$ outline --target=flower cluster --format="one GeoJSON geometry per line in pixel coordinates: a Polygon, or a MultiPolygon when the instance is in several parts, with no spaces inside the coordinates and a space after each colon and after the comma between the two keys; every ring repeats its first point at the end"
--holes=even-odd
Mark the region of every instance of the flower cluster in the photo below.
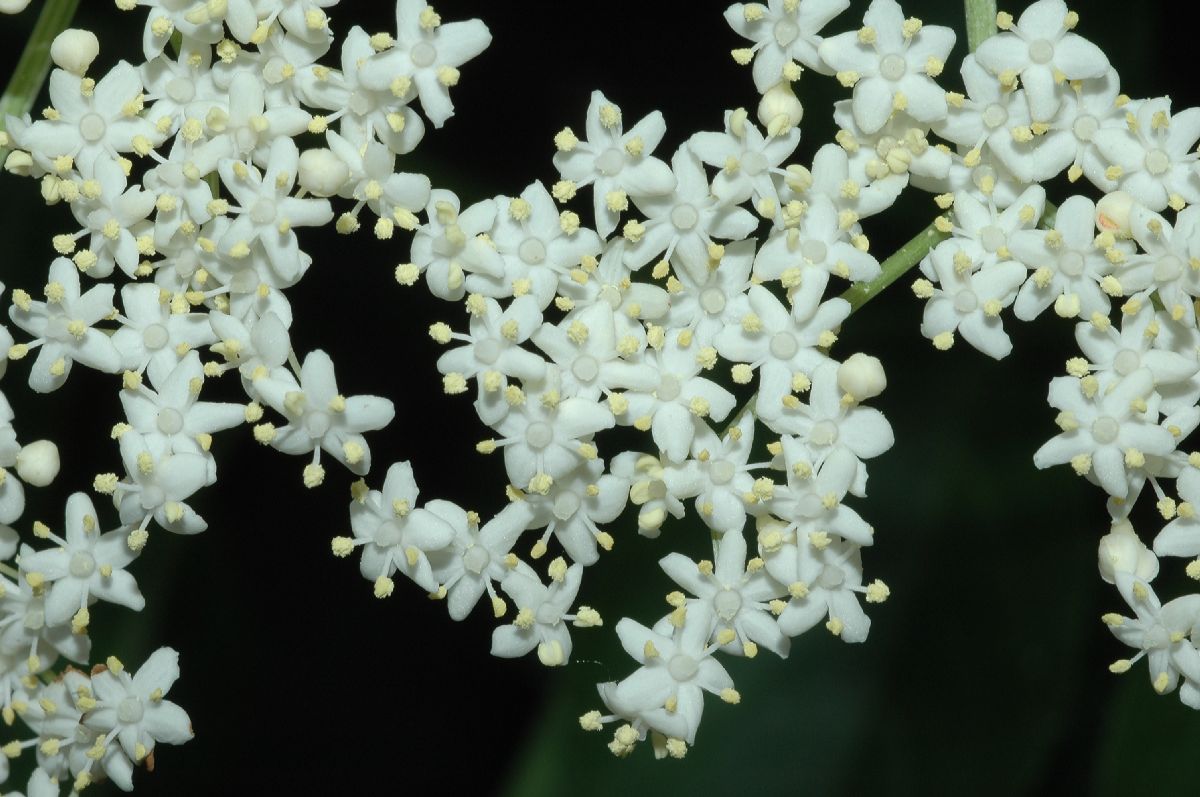
{"type": "Polygon", "coordinates": [[[251,423],[256,441],[307,459],[302,478],[310,488],[322,483],[330,459],[359,475],[369,472],[372,452],[362,433],[384,428],[395,414],[389,399],[341,394],[330,357],[318,349],[299,359],[289,343],[293,312],[285,295],[313,265],[296,232],[327,225],[350,234],[368,212],[380,239],[421,226],[417,215],[430,202],[431,185],[425,176],[396,171],[396,159],[417,147],[426,129],[416,106],[438,127],[454,113],[449,93],[463,64],[487,47],[491,36],[481,21],[446,22],[422,0],[396,2],[396,32],[370,35],[357,26],[336,43],[326,12],[337,0],[232,0],[227,3],[118,0],[124,12],[143,7],[140,61],[121,61],[104,75],[88,75],[100,44],[90,31],[66,30],[53,43],[48,105],[37,118],[9,116],[0,139],[7,172],[38,179],[45,202],[69,208],[71,223],[52,243],[57,254],[40,289],[13,288],[9,316],[19,337],[0,326],[0,373],[26,365],[29,389],[41,394],[61,389],[77,366],[113,375],[122,415],[112,428],[121,467],[95,476],[94,491],[112,497],[119,519],[108,526],[83,492],[68,497],[63,531],[33,522],[34,545],[24,544],[11,528],[24,510],[24,486],[48,485],[58,472],[58,450],[50,440],[19,445],[9,404],[0,393],[0,524],[0,579],[0,700],[9,725],[19,716],[36,738],[6,744],[2,783],[8,759],[36,746],[39,760],[29,793],[58,794],[58,781],[70,776],[76,791],[105,776],[128,791],[134,765],[149,761],[156,741],[179,744],[192,736],[186,713],[162,698],[178,674],[175,652],[161,648],[132,679],[114,658],[88,676],[73,669],[54,670],[57,659],[87,665],[92,606],[102,600],[138,611],[146,604],[131,570],[154,528],[181,534],[201,533],[208,525],[192,504],[217,478],[214,435],[251,423]],[[240,401],[213,401],[215,386],[232,382],[240,401]],[[328,54],[340,57],[341,70],[321,63],[328,54]],[[331,197],[348,208],[336,218],[331,197]]]}

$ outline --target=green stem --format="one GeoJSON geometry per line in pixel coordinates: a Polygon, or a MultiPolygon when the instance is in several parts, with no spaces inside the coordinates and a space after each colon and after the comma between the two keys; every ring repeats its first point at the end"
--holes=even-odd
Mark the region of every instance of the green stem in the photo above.
{"type": "MultiPolygon", "coordinates": [[[[4,131],[7,115],[22,116],[30,111],[45,82],[50,69],[50,47],[57,35],[67,28],[73,19],[80,0],[45,0],[39,17],[22,53],[15,70],[0,98],[0,132],[4,131]]],[[[7,156],[7,149],[0,147],[0,164],[7,156]]]]}
{"type": "Polygon", "coordinates": [[[997,7],[996,0],[964,0],[969,51],[974,52],[983,41],[997,32],[996,20],[997,14],[997,7]]]}
{"type": "Polygon", "coordinates": [[[939,243],[948,238],[949,234],[938,231],[934,225],[930,224],[893,254],[882,262],[880,275],[871,281],[855,283],[840,296],[850,304],[852,313],[858,310],[916,265],[939,243]]]}

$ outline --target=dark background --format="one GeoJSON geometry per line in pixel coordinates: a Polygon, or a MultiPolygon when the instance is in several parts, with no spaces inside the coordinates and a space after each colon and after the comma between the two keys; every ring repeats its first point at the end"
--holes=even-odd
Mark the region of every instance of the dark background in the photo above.
{"type": "MultiPolygon", "coordinates": [[[[1017,351],[999,364],[962,344],[939,354],[917,333],[922,309],[902,281],[847,324],[836,353],[873,352],[888,366],[889,390],[876,402],[895,426],[897,446],[871,465],[870,498],[854,505],[880,532],[866,559],[868,578],[885,578],[894,597],[871,611],[875,626],[867,644],[848,647],[818,630],[795,641],[789,660],[726,661],[744,699],[736,708],[710,700],[696,747],[685,761],[654,762],[647,746],[626,762],[612,759],[601,736],[580,732],[574,718],[599,704],[593,683],[623,677],[634,665],[619,650],[611,627],[625,613],[647,623],[665,611],[660,597],[672,587],[655,562],[670,549],[701,555],[707,535],[686,524],[669,525],[659,542],[637,537],[629,514],[611,526],[618,546],[588,573],[580,599],[601,609],[607,627],[578,633],[572,667],[548,672],[533,659],[505,662],[488,656],[491,620],[485,606],[460,625],[409,583],[379,602],[353,562],[330,556],[329,538],[347,532],[348,474],[333,467],[323,488],[308,492],[300,482],[304,462],[255,445],[246,427],[216,437],[220,482],[195,500],[211,529],[190,540],[157,531],[134,571],[150,604],[141,615],[102,604],[94,610],[95,660],[115,652],[132,667],[160,644],[180,650],[183,676],[169,696],[191,714],[197,736],[183,748],[159,747],[156,772],[134,777],[142,795],[400,790],[428,782],[447,793],[574,794],[735,792],[839,794],[1183,793],[1191,788],[1200,718],[1172,697],[1155,698],[1142,664],[1121,679],[1108,673],[1106,663],[1127,654],[1098,620],[1124,604],[1096,575],[1096,540],[1107,528],[1101,493],[1061,468],[1038,473],[1030,455],[1055,432],[1045,398],[1048,380],[1074,352],[1070,325],[1052,316],[1024,326],[1006,317],[1017,351]]],[[[401,163],[472,201],[554,179],[552,135],[567,123],[581,129],[590,91],[600,87],[633,120],[658,107],[668,122],[663,158],[695,130],[720,128],[724,109],[757,103],[750,75],[727,55],[743,43],[723,22],[720,2],[525,3],[448,0],[438,7],[446,20],[483,17],[495,34],[491,49],[467,66],[453,96],[459,114],[401,163]]],[[[350,240],[326,232],[301,236],[317,263],[291,295],[298,320],[291,333],[298,353],[321,347],[334,356],[343,392],[387,395],[396,402],[396,422],[371,438],[376,488],[391,461],[412,460],[423,496],[451,499],[488,517],[504,504],[502,462],[476,456],[472,444],[486,434],[464,397],[445,398],[432,364],[438,349],[424,332],[434,319],[462,326],[462,310],[393,283],[392,269],[407,258],[407,237],[380,244],[365,230],[350,240]]],[[[77,370],[64,390],[34,401],[22,384],[28,365],[18,362],[4,382],[23,442],[49,435],[64,449],[64,470],[53,489],[32,491],[21,529],[38,517],[59,528],[66,493],[90,487],[92,474],[120,467],[107,431],[120,414],[113,381],[77,370]]],[[[1177,109],[1197,103],[1191,60],[1172,5],[1087,2],[1079,31],[1108,51],[1132,97],[1172,93],[1177,109]]],[[[52,234],[74,228],[65,208],[39,209],[36,183],[1,175],[0,281],[35,291],[43,284],[52,234]]],[[[84,0],[80,22],[101,34],[103,67],[122,57],[137,61],[143,11],[124,17],[108,1],[84,0]]],[[[881,260],[932,217],[929,197],[915,190],[865,227],[881,260]]],[[[810,74],[798,86],[807,110],[799,162],[832,138],[831,101],[847,95],[834,81],[810,74]]],[[[389,2],[344,0],[331,16],[340,31],[357,22],[372,32],[393,27],[389,2]]],[[[0,76],[10,71],[33,21],[33,12],[0,19],[0,76]]],[[[960,4],[927,0],[903,5],[910,14],[962,30],[960,4]]],[[[1170,561],[1159,587],[1168,598],[1186,589],[1180,561],[1170,561]]],[[[865,3],[856,2],[827,32],[856,29],[865,3]]],[[[965,53],[964,35],[950,61],[965,53]]]]}

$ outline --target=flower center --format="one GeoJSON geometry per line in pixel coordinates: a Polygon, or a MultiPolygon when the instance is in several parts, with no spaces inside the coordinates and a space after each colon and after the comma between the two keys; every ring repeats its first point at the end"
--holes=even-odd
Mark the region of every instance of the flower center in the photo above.
{"type": "Polygon", "coordinates": [[[580,498],[576,493],[569,491],[564,491],[557,496],[553,505],[553,512],[556,518],[563,521],[570,519],[578,510],[581,504],[580,498]]]}
{"type": "Polygon", "coordinates": [[[693,229],[699,221],[699,217],[695,208],[689,204],[683,204],[674,208],[671,214],[671,223],[680,231],[689,231],[693,229]]]}
{"type": "Polygon", "coordinates": [[[194,99],[195,91],[194,85],[191,80],[181,77],[177,77],[168,82],[166,89],[167,96],[173,101],[179,104],[189,103],[194,99]]]}
{"type": "Polygon", "coordinates": [[[74,554],[71,558],[69,564],[69,571],[71,576],[78,579],[84,579],[90,577],[95,569],[95,561],[93,557],[90,553],[81,551],[74,554]]]}
{"type": "Polygon", "coordinates": [[[123,699],[118,706],[118,719],[121,723],[130,724],[134,724],[138,723],[142,720],[144,712],[144,708],[140,699],[134,696],[130,696],[123,699]]]}
{"type": "Polygon", "coordinates": [[[23,619],[23,624],[24,628],[30,631],[40,631],[45,625],[44,608],[35,608],[26,612],[23,619]]]}
{"type": "Polygon", "coordinates": [[[498,341],[491,339],[485,339],[474,344],[474,353],[477,360],[486,365],[493,365],[498,359],[501,353],[501,347],[498,341]]]}
{"type": "Polygon", "coordinates": [[[980,230],[980,242],[986,251],[993,254],[1006,245],[1006,236],[1003,230],[994,225],[990,225],[980,230]]]}
{"type": "Polygon", "coordinates": [[[375,544],[380,547],[387,548],[399,545],[402,539],[402,528],[395,520],[387,520],[380,525],[376,530],[374,536],[375,544]]]}
{"type": "Polygon", "coordinates": [[[960,313],[970,313],[977,309],[978,305],[978,299],[975,293],[969,289],[965,289],[960,291],[955,295],[954,304],[955,309],[960,313]]]}
{"type": "Polygon", "coordinates": [[[820,587],[831,590],[839,587],[845,582],[845,573],[838,565],[825,565],[817,582],[820,587]]]}
{"type": "Polygon", "coordinates": [[[600,299],[608,303],[613,310],[619,309],[623,301],[620,289],[613,285],[605,285],[601,290],[599,295],[600,299]]]}
{"type": "Polygon", "coordinates": [[[681,392],[681,386],[678,378],[671,374],[662,374],[660,384],[656,392],[656,396],[659,401],[668,402],[675,401],[679,396],[681,392]]]}
{"type": "Polygon", "coordinates": [[[529,447],[536,450],[541,450],[546,448],[553,440],[553,430],[549,424],[539,421],[531,424],[527,427],[526,434],[526,442],[529,447]]]}
{"type": "Polygon", "coordinates": [[[625,162],[625,158],[624,154],[621,150],[614,147],[607,150],[595,160],[595,167],[602,175],[609,176],[613,176],[620,172],[625,162]]]}
{"type": "Polygon", "coordinates": [[[355,92],[349,99],[348,104],[349,110],[356,115],[363,116],[370,112],[372,105],[371,100],[361,92],[355,92]]]}
{"type": "Polygon", "coordinates": [[[1052,43],[1045,39],[1040,39],[1033,42],[1029,45],[1029,56],[1032,61],[1037,64],[1046,64],[1052,61],[1054,54],[1054,47],[1052,43]]]}
{"type": "Polygon", "coordinates": [[[1148,172],[1153,175],[1160,175],[1166,172],[1170,166],[1170,158],[1162,149],[1155,149],[1147,154],[1145,160],[1145,167],[1148,172]]]}
{"type": "Polygon", "coordinates": [[[582,382],[590,382],[597,377],[599,369],[599,365],[596,359],[588,355],[584,355],[576,359],[572,365],[572,373],[576,378],[582,382]]]}
{"type": "Polygon", "coordinates": [[[143,334],[143,343],[148,350],[155,351],[159,350],[166,346],[169,340],[169,335],[167,330],[163,324],[151,324],[144,329],[143,334]]]}
{"type": "Polygon", "coordinates": [[[1059,263],[1059,267],[1062,273],[1070,277],[1076,277],[1082,274],[1085,263],[1085,258],[1081,253],[1074,251],[1066,251],[1061,257],[1059,263]]]}
{"type": "Polygon", "coordinates": [[[304,423],[309,436],[315,439],[323,437],[328,431],[331,425],[331,420],[327,413],[318,410],[309,413],[305,416],[304,423]]]}
{"type": "Polygon", "coordinates": [[[94,143],[102,139],[106,132],[107,126],[105,120],[99,115],[95,113],[90,113],[81,118],[79,125],[80,133],[84,140],[90,143],[94,143]]]}
{"type": "Polygon", "coordinates": [[[768,168],[768,164],[764,155],[758,152],[746,152],[741,159],[741,168],[749,176],[754,177],[759,175],[768,168]]]}
{"type": "Polygon", "coordinates": [[[140,493],[140,501],[144,509],[150,510],[163,505],[166,501],[166,496],[162,488],[154,484],[150,484],[143,487],[140,493]]]}
{"type": "Polygon", "coordinates": [[[1116,420],[1109,416],[1103,416],[1094,421],[1092,428],[1092,435],[1096,442],[1103,445],[1109,444],[1115,441],[1118,435],[1120,428],[1119,424],[1116,420]]]}
{"type": "Polygon", "coordinates": [[[700,304],[703,310],[712,316],[720,313],[725,309],[726,303],[726,298],[723,292],[719,288],[711,287],[702,292],[700,299],[700,304]]]}
{"type": "Polygon", "coordinates": [[[1123,349],[1115,357],[1113,363],[1114,370],[1122,377],[1129,375],[1140,367],[1140,355],[1135,351],[1128,349],[1123,349]]]}
{"type": "Polygon", "coordinates": [[[733,464],[723,459],[710,463],[709,470],[710,481],[715,485],[724,485],[729,483],[735,475],[735,468],[733,464]]]}
{"type": "Polygon", "coordinates": [[[804,258],[815,265],[824,263],[828,254],[828,247],[824,242],[817,240],[808,240],[803,243],[801,247],[801,253],[804,258]]]}
{"type": "Polygon", "coordinates": [[[668,663],[668,671],[672,678],[679,682],[683,682],[688,681],[695,676],[699,669],[699,665],[694,658],[685,654],[677,654],[672,656],[668,663]]]}
{"type": "Polygon", "coordinates": [[[1164,283],[1168,283],[1176,280],[1183,274],[1183,265],[1180,259],[1173,255],[1166,255],[1159,260],[1154,269],[1154,277],[1157,282],[1164,283]]]}
{"type": "Polygon", "coordinates": [[[466,570],[477,575],[481,574],[490,564],[491,558],[487,549],[482,546],[477,545],[468,549],[463,555],[463,565],[466,570]]]}
{"type": "Polygon", "coordinates": [[[543,262],[546,256],[546,249],[544,244],[539,240],[535,238],[528,238],[522,242],[518,250],[518,255],[525,264],[530,265],[537,265],[543,262]]]}
{"type": "Polygon", "coordinates": [[[161,409],[157,416],[156,423],[157,427],[162,434],[170,436],[177,434],[183,429],[183,417],[181,413],[173,408],[168,407],[161,409]]]}
{"type": "Polygon", "coordinates": [[[822,514],[824,510],[824,505],[819,496],[810,492],[800,497],[796,503],[796,512],[798,516],[806,518],[815,518],[822,514]]]}
{"type": "Polygon", "coordinates": [[[814,445],[823,446],[833,445],[838,440],[838,426],[833,422],[829,420],[822,420],[814,425],[810,434],[810,440],[814,445]]]}
{"type": "Polygon", "coordinates": [[[723,620],[728,622],[734,618],[740,610],[742,603],[742,599],[739,591],[728,589],[724,589],[716,594],[713,599],[714,608],[718,616],[723,620]]]}
{"type": "Polygon", "coordinates": [[[276,217],[276,207],[274,202],[269,199],[259,199],[254,205],[250,213],[251,219],[255,224],[264,225],[273,221],[276,217]]]}
{"type": "Polygon", "coordinates": [[[790,19],[784,19],[776,23],[774,30],[774,36],[779,46],[785,48],[793,42],[799,35],[799,28],[796,22],[790,19]]]}
{"type": "Polygon", "coordinates": [[[410,53],[410,57],[414,65],[419,68],[426,68],[432,65],[436,61],[437,55],[436,50],[429,42],[421,41],[412,47],[410,53]]]}
{"type": "Polygon", "coordinates": [[[880,74],[886,79],[890,81],[897,81],[904,77],[907,71],[907,64],[904,58],[897,54],[893,53],[888,55],[883,58],[880,66],[880,74]]]}
{"type": "Polygon", "coordinates": [[[771,340],[769,348],[772,356],[777,359],[782,360],[789,360],[795,356],[799,349],[799,344],[794,335],[788,332],[781,332],[774,335],[771,340]]]}
{"type": "Polygon", "coordinates": [[[1006,109],[1002,106],[998,104],[991,104],[985,110],[982,116],[984,124],[989,128],[996,128],[1000,127],[1006,123],[1008,116],[1006,109]]]}
{"type": "Polygon", "coordinates": [[[1093,115],[1082,115],[1076,119],[1073,125],[1073,134],[1081,141],[1090,142],[1099,129],[1099,122],[1093,115]]]}

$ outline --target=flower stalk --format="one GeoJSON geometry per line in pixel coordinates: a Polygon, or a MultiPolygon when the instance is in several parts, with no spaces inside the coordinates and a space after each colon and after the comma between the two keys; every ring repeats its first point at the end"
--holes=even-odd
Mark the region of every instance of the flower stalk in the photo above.
{"type": "Polygon", "coordinates": [[[997,7],[996,0],[964,0],[969,51],[974,52],[983,41],[997,32],[996,20],[997,14],[997,7]]]}

